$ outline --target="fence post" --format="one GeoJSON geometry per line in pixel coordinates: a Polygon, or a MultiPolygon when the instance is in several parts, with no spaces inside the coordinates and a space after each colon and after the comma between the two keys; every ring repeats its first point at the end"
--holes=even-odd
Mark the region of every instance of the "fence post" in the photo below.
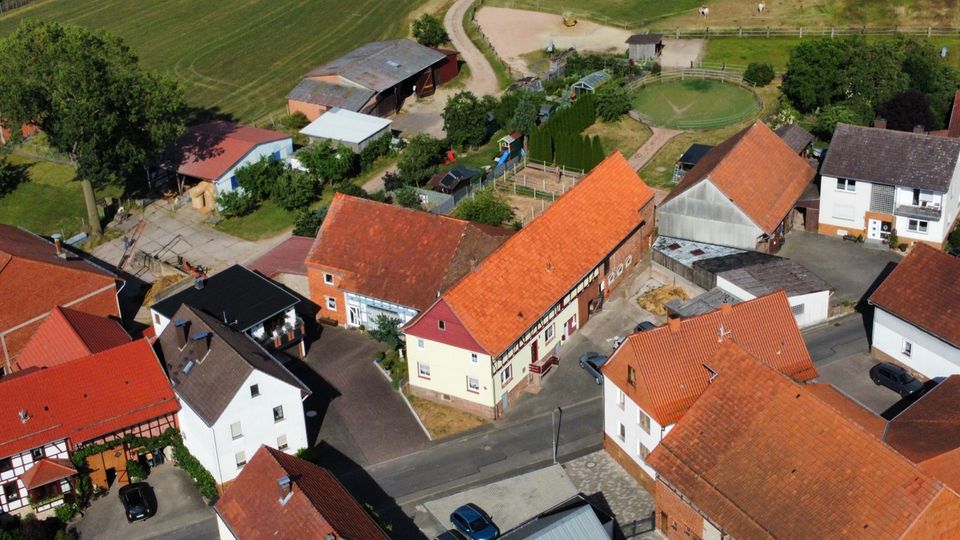
{"type": "Polygon", "coordinates": [[[929,26],[927,29],[927,38],[930,38],[931,36],[931,29],[929,26]]]}
{"type": "Polygon", "coordinates": [[[770,29],[769,25],[766,29],[766,37],[769,38],[770,36],[770,29]]]}
{"type": "Polygon", "coordinates": [[[678,27],[676,28],[675,39],[679,40],[680,38],[680,28],[678,27]]]}
{"type": "Polygon", "coordinates": [[[799,38],[803,38],[803,26],[799,27],[799,38]]]}
{"type": "Polygon", "coordinates": [[[742,27],[738,27],[738,37],[742,37],[742,27]]]}
{"type": "Polygon", "coordinates": [[[835,34],[835,28],[833,27],[831,27],[831,32],[830,37],[833,38],[834,38],[835,34]]]}

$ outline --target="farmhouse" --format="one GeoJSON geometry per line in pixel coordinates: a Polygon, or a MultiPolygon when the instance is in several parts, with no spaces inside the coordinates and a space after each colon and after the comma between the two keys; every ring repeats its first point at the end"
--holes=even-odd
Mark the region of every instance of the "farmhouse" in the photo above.
{"type": "MultiPolygon", "coordinates": [[[[31,369],[0,381],[0,428],[3,438],[0,442],[0,512],[11,513],[44,512],[63,503],[63,495],[72,491],[71,477],[77,472],[70,458],[77,449],[87,445],[105,443],[119,439],[128,434],[141,437],[155,437],[176,424],[175,414],[179,406],[150,344],[143,339],[72,361],[43,369],[31,369]]],[[[86,462],[93,484],[105,489],[115,482],[125,486],[129,481],[126,472],[128,459],[137,460],[139,455],[160,450],[155,448],[141,448],[118,442],[116,446],[88,456],[86,462]]]]}
{"type": "Polygon", "coordinates": [[[641,63],[651,61],[657,61],[660,57],[664,47],[661,34],[634,34],[629,37],[626,42],[628,45],[628,59],[632,62],[641,63]]]}
{"type": "Polygon", "coordinates": [[[727,342],[706,362],[713,372],[705,391],[646,459],[657,474],[655,489],[657,528],[670,539],[698,538],[948,538],[960,528],[960,495],[882,441],[875,431],[863,426],[867,416],[876,417],[836,393],[827,401],[821,385],[802,384],[766,364],[735,342],[727,342]],[[852,417],[851,409],[861,409],[852,417]]]}
{"type": "Polygon", "coordinates": [[[353,112],[349,110],[340,108],[333,108],[326,112],[299,132],[314,141],[324,141],[349,147],[355,152],[359,152],[371,142],[385,135],[390,133],[391,121],[380,117],[353,112]]]}
{"type": "Polygon", "coordinates": [[[411,95],[425,97],[433,94],[437,86],[457,75],[457,53],[428,48],[408,39],[400,39],[368,43],[306,74],[303,79],[287,96],[289,113],[301,112],[312,122],[329,110],[336,108],[383,117],[399,112],[404,100],[411,95]]]}
{"type": "Polygon", "coordinates": [[[288,453],[308,446],[302,402],[311,392],[269,352],[243,333],[213,317],[185,304],[176,311],[174,324],[168,325],[158,338],[158,349],[175,393],[182,406],[178,418],[185,445],[211,474],[219,485],[235,479],[247,461],[263,444],[288,453]]]}
{"type": "Polygon", "coordinates": [[[627,471],[652,492],[655,473],[646,458],[708,388],[715,368],[710,361],[714,353],[726,343],[736,343],[773,368],[799,381],[808,381],[817,375],[783,292],[779,292],[734,305],[722,305],[718,310],[687,319],[670,319],[667,325],[629,336],[602,368],[604,376],[604,447],[627,471]]]}
{"type": "Polygon", "coordinates": [[[960,210],[960,140],[884,129],[838,124],[821,170],[819,233],[829,235],[864,235],[869,240],[887,241],[894,232],[902,243],[924,242],[940,248],[960,210]]]}
{"type": "Polygon", "coordinates": [[[59,238],[49,240],[17,227],[0,224],[0,298],[4,307],[0,311],[0,376],[14,370],[16,358],[50,312],[59,306],[104,317],[120,317],[118,292],[124,282],[111,271],[91,261],[61,243],[59,238]]]}
{"type": "Polygon", "coordinates": [[[125,344],[131,341],[131,337],[116,320],[71,309],[56,306],[42,322],[16,360],[16,370],[22,370],[33,367],[48,367],[61,364],[125,344]]]}
{"type": "Polygon", "coordinates": [[[320,316],[350,327],[375,327],[378,316],[383,315],[406,323],[418,313],[430,307],[442,293],[477,266],[512,234],[511,230],[476,224],[462,220],[336,193],[306,261],[311,300],[319,306],[320,316]]]}
{"type": "Polygon", "coordinates": [[[917,245],[872,294],[868,301],[874,308],[872,340],[872,352],[878,358],[898,363],[927,378],[941,377],[960,373],[960,283],[960,259],[924,245],[917,245]]]}
{"type": "Polygon", "coordinates": [[[411,391],[416,395],[448,404],[490,418],[500,418],[527,385],[538,386],[540,378],[556,361],[555,350],[588,319],[591,305],[596,306],[609,291],[619,285],[648,248],[653,225],[653,192],[637,175],[620,153],[613,153],[537,218],[511,237],[405,327],[411,391]]]}
{"type": "Polygon", "coordinates": [[[757,122],[707,152],[668,195],[658,208],[658,231],[661,235],[737,248],[775,253],[781,246],[783,237],[792,225],[792,217],[796,203],[815,175],[814,169],[777,135],[761,122],[757,122]]]}
{"type": "Polygon", "coordinates": [[[192,127],[169,149],[165,159],[160,165],[161,169],[172,172],[195,183],[189,190],[194,208],[206,211],[216,210],[216,196],[238,189],[236,171],[246,165],[252,164],[264,158],[287,160],[292,153],[292,138],[289,134],[223,121],[219,121],[192,127]]]}

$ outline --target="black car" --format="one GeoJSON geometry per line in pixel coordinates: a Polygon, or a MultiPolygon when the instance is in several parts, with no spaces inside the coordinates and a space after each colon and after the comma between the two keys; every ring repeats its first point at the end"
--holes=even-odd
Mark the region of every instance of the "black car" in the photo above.
{"type": "Polygon", "coordinates": [[[146,482],[138,482],[120,488],[119,492],[119,496],[124,508],[128,522],[132,522],[138,520],[144,520],[156,514],[156,501],[151,487],[146,482]]]}
{"type": "Polygon", "coordinates": [[[897,365],[886,362],[881,362],[870,368],[870,376],[874,383],[888,388],[898,393],[903,397],[913,397],[918,396],[924,390],[924,384],[911,375],[903,368],[897,365]]]}
{"type": "Polygon", "coordinates": [[[597,384],[602,384],[603,376],[600,371],[600,368],[608,361],[608,357],[595,352],[587,352],[580,356],[579,363],[580,367],[584,369],[593,376],[597,384]]]}
{"type": "Polygon", "coordinates": [[[455,529],[450,530],[446,531],[435,538],[435,540],[470,540],[459,531],[455,529]]]}
{"type": "Polygon", "coordinates": [[[643,321],[634,327],[634,332],[637,333],[657,328],[655,324],[649,321],[643,321]]]}

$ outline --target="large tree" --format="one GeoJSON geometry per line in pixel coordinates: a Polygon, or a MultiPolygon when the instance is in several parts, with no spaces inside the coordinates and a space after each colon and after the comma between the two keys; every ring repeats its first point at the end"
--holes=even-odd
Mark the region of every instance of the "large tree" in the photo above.
{"type": "Polygon", "coordinates": [[[426,134],[418,134],[413,137],[398,159],[398,172],[404,184],[414,184],[419,185],[428,179],[433,174],[437,172],[438,165],[443,162],[443,143],[439,140],[426,134]]]}
{"type": "Polygon", "coordinates": [[[491,188],[485,188],[475,192],[472,196],[461,201],[453,214],[456,217],[483,224],[499,226],[514,218],[514,211],[501,194],[491,188]]]}
{"type": "Polygon", "coordinates": [[[783,92],[801,112],[809,112],[833,102],[844,95],[845,78],[842,73],[851,51],[867,46],[863,39],[821,39],[803,40],[791,52],[781,87],[783,92]]]}
{"type": "Polygon", "coordinates": [[[117,37],[79,27],[28,19],[0,43],[0,110],[7,125],[35,124],[44,131],[53,147],[67,155],[76,166],[82,186],[90,224],[94,235],[102,232],[96,205],[95,190],[106,185],[123,183],[146,164],[158,158],[168,144],[184,132],[183,91],[172,79],[140,68],[136,54],[117,37]]]}
{"type": "Polygon", "coordinates": [[[468,147],[478,147],[485,142],[488,134],[487,117],[487,110],[483,103],[472,93],[468,91],[461,91],[449,98],[442,113],[444,128],[449,142],[457,148],[462,149],[468,147]]]}
{"type": "Polygon", "coordinates": [[[412,23],[412,32],[415,39],[422,45],[429,47],[435,47],[449,41],[448,35],[442,23],[438,17],[430,14],[424,14],[412,23]]]}

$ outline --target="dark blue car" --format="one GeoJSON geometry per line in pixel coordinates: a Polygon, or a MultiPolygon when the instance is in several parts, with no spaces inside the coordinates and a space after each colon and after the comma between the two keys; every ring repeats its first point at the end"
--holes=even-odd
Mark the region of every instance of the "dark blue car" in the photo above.
{"type": "Polygon", "coordinates": [[[500,532],[490,516],[478,506],[472,503],[469,503],[458,508],[451,514],[450,519],[456,528],[470,538],[474,540],[492,540],[498,537],[500,532]]]}

